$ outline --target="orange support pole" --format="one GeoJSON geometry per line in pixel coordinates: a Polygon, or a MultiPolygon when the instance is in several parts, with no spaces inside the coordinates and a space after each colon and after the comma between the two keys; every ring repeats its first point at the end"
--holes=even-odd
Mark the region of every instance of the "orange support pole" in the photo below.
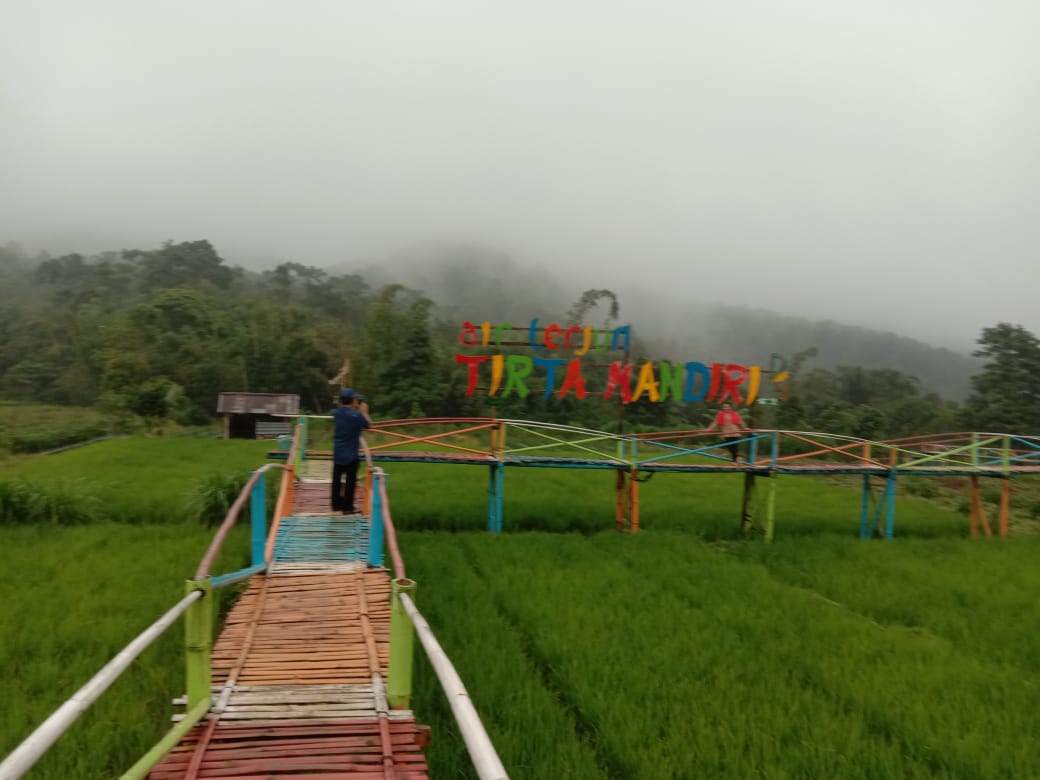
{"type": "Polygon", "coordinates": [[[619,533],[623,531],[625,519],[625,472],[619,468],[616,473],[616,529],[619,533]]]}
{"type": "Polygon", "coordinates": [[[639,483],[636,477],[636,471],[634,470],[630,473],[629,488],[629,511],[630,529],[632,533],[637,533],[639,529],[639,483]]]}
{"type": "Polygon", "coordinates": [[[972,484],[972,508],[975,518],[973,524],[973,530],[972,535],[977,537],[977,531],[978,523],[981,522],[982,529],[986,537],[992,537],[992,530],[987,518],[983,504],[980,495],[978,485],[978,477],[973,475],[971,478],[972,484]]]}
{"type": "Polygon", "coordinates": [[[1010,478],[1006,476],[1002,478],[1002,489],[999,514],[999,535],[1005,538],[1008,534],[1008,519],[1010,499],[1010,478]]]}

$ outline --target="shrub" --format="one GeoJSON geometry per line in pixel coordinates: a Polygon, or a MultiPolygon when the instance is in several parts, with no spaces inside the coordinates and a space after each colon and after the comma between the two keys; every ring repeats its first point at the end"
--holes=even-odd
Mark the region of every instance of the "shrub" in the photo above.
{"type": "Polygon", "coordinates": [[[47,484],[25,480],[0,481],[0,524],[6,525],[43,523],[62,525],[73,525],[91,523],[107,519],[103,503],[87,489],[84,482],[63,480],[47,484]]]}
{"type": "Polygon", "coordinates": [[[928,499],[934,498],[939,494],[939,489],[935,482],[925,478],[914,476],[910,476],[905,480],[904,485],[906,490],[909,494],[928,499]]]}
{"type": "Polygon", "coordinates": [[[223,520],[249,478],[248,474],[230,474],[212,473],[199,480],[191,496],[190,505],[192,514],[199,522],[208,527],[219,525],[223,520]]]}

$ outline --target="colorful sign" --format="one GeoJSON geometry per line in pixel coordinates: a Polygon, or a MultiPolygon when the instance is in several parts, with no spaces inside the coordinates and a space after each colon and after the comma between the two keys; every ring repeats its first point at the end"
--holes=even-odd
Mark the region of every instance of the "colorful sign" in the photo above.
{"type": "MultiPolygon", "coordinates": [[[[455,361],[468,367],[466,397],[474,395],[483,376],[488,397],[527,396],[540,375],[543,396],[564,398],[572,393],[579,399],[587,397],[590,392],[581,359],[591,352],[629,352],[632,326],[626,325],[611,330],[595,329],[590,326],[561,326],[555,323],[540,328],[536,317],[524,328],[503,324],[464,322],[457,339],[462,346],[498,350],[495,354],[455,354],[455,361]],[[501,354],[502,347],[529,347],[544,354],[501,354]],[[510,340],[516,332],[528,334],[526,340],[510,340]]],[[[605,400],[617,396],[625,404],[645,398],[653,402],[670,400],[684,402],[709,401],[751,405],[758,396],[764,383],[782,392],[790,378],[782,358],[774,352],[767,367],[729,363],[646,361],[638,365],[617,360],[607,364],[606,387],[599,393],[605,400]]]]}

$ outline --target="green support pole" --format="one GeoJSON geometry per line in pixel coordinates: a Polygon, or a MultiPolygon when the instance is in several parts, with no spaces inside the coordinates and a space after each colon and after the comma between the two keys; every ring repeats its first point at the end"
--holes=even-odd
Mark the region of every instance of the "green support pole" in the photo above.
{"type": "Polygon", "coordinates": [[[389,705],[393,709],[409,709],[411,705],[414,637],[414,628],[399,598],[399,594],[408,594],[414,601],[415,582],[404,578],[392,580],[392,593],[390,639],[390,650],[388,666],[387,695],[389,705]]]}
{"type": "Polygon", "coordinates": [[[755,489],[754,472],[746,472],[744,475],[744,483],[741,513],[741,533],[745,538],[749,536],[753,523],[752,502],[755,489]]]}
{"type": "Polygon", "coordinates": [[[765,534],[765,541],[772,542],[774,535],[774,517],[776,489],[777,481],[775,472],[770,472],[768,484],[768,489],[766,503],[765,534]]]}
{"type": "Polygon", "coordinates": [[[213,640],[214,600],[212,592],[211,579],[209,577],[200,581],[190,580],[186,582],[186,595],[201,589],[204,593],[203,597],[192,603],[185,613],[186,684],[187,688],[187,709],[191,711],[202,702],[211,700],[211,652],[213,640]]]}

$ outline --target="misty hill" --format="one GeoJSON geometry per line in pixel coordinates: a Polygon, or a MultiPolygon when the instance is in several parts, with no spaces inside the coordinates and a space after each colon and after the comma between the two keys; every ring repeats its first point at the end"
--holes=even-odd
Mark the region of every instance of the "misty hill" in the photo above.
{"type": "MultiPolygon", "coordinates": [[[[962,400],[970,393],[970,377],[981,369],[981,362],[974,357],[897,334],[829,320],[813,320],[752,307],[728,305],[680,296],[674,289],[648,291],[632,285],[608,286],[619,296],[621,322],[632,323],[638,352],[647,358],[767,364],[773,352],[789,357],[812,346],[818,353],[805,367],[831,368],[843,364],[892,369],[918,378],[922,389],[952,400],[962,400]]],[[[511,258],[503,252],[467,245],[417,248],[394,257],[391,261],[364,270],[364,276],[374,284],[400,282],[421,291],[437,304],[437,318],[453,323],[490,321],[518,325],[538,316],[544,324],[564,321],[566,313],[585,289],[601,286],[595,279],[568,278],[565,271],[555,272],[511,258]]],[[[584,324],[604,325],[605,312],[593,313],[584,324]]]]}

